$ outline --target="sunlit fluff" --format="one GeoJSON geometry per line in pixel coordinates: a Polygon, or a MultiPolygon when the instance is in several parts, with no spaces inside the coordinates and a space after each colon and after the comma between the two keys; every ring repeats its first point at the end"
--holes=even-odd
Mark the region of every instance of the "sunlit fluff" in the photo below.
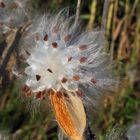
{"type": "Polygon", "coordinates": [[[26,75],[26,84],[31,90],[35,96],[37,92],[47,91],[51,89],[55,89],[57,91],[63,90],[72,92],[76,92],[80,96],[89,99],[90,96],[94,98],[94,100],[98,99],[105,91],[113,91],[116,83],[112,75],[112,64],[110,60],[110,55],[102,51],[106,44],[103,33],[100,31],[85,31],[81,32],[80,25],[75,25],[73,22],[74,17],[69,17],[67,12],[63,9],[59,14],[51,16],[43,16],[40,18],[36,18],[33,24],[30,29],[25,35],[23,41],[26,48],[25,52],[29,55],[26,61],[28,65],[25,70],[26,75]]]}

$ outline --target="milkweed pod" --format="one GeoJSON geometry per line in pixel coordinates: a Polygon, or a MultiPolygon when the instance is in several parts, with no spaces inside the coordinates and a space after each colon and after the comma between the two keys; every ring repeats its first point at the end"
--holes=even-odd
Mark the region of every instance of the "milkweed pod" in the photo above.
{"type": "Polygon", "coordinates": [[[76,93],[68,93],[68,92],[64,94],[62,91],[62,96],[57,96],[57,91],[53,90],[49,91],[51,92],[50,97],[51,101],[54,111],[56,119],[60,127],[67,136],[72,140],[83,140],[83,134],[85,130],[86,124],[86,117],[84,107],[81,98],[78,97],[76,93]],[[67,97],[65,97],[65,94],[67,94],[67,97]]]}

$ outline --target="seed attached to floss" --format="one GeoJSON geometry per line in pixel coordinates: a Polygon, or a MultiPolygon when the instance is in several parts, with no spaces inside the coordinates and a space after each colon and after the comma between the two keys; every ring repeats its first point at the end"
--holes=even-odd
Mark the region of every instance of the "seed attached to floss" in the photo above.
{"type": "Polygon", "coordinates": [[[75,75],[71,78],[75,81],[79,81],[80,80],[80,76],[79,75],[75,75]]]}
{"type": "Polygon", "coordinates": [[[79,59],[80,63],[83,63],[87,61],[87,57],[82,57],[79,59]]]}
{"type": "Polygon", "coordinates": [[[93,78],[92,77],[91,81],[94,85],[95,84],[98,82],[93,78]]]}
{"type": "Polygon", "coordinates": [[[69,96],[65,91],[63,94],[65,98],[69,98],[69,96]]]}
{"type": "Polygon", "coordinates": [[[53,73],[53,71],[52,70],[48,68],[47,71],[51,73],[53,73]]]}
{"type": "Polygon", "coordinates": [[[58,48],[58,44],[55,42],[53,42],[52,45],[53,48],[58,48]]]}
{"type": "Polygon", "coordinates": [[[31,89],[26,85],[25,84],[22,88],[23,93],[24,92],[27,92],[31,89]]]}
{"type": "Polygon", "coordinates": [[[30,91],[26,93],[25,96],[30,97],[33,95],[31,91],[30,91]]]}
{"type": "Polygon", "coordinates": [[[57,91],[56,94],[58,98],[62,98],[63,95],[61,91],[57,91]]]}
{"type": "Polygon", "coordinates": [[[69,57],[68,60],[69,63],[72,59],[72,57],[69,57]]]}
{"type": "Polygon", "coordinates": [[[48,36],[47,33],[44,37],[44,41],[48,41],[48,36]]]}
{"type": "Polygon", "coordinates": [[[36,75],[36,80],[39,81],[41,77],[40,75],[36,75]]]}
{"type": "Polygon", "coordinates": [[[42,92],[38,92],[37,94],[36,92],[36,98],[39,99],[42,97],[42,92]]]}
{"type": "Polygon", "coordinates": [[[79,97],[83,97],[84,95],[84,93],[80,90],[76,91],[76,92],[79,97]]]}
{"type": "Polygon", "coordinates": [[[67,78],[63,77],[61,81],[62,83],[66,83],[67,82],[67,78]]]}
{"type": "Polygon", "coordinates": [[[45,96],[46,90],[42,91],[40,91],[36,93],[36,99],[45,99],[45,96]]]}
{"type": "Polygon", "coordinates": [[[27,97],[31,97],[33,94],[29,87],[25,85],[22,87],[22,89],[23,95],[27,97]]]}
{"type": "Polygon", "coordinates": [[[64,41],[67,42],[71,39],[71,35],[69,35],[71,34],[67,35],[64,37],[64,41]]]}
{"type": "Polygon", "coordinates": [[[80,45],[79,48],[79,50],[84,51],[82,50],[86,50],[88,46],[86,45],[80,45]]]}

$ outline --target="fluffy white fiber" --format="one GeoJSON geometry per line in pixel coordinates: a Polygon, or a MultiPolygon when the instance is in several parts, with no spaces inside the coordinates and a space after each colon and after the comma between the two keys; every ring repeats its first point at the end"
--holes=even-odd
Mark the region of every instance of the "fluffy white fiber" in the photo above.
{"type": "Polygon", "coordinates": [[[59,14],[48,16],[45,15],[41,17],[34,20],[33,26],[30,27],[30,31],[28,31],[27,35],[24,39],[24,43],[27,43],[29,48],[33,48],[29,52],[30,55],[26,61],[29,66],[24,70],[27,75],[26,85],[31,88],[34,93],[41,91],[48,90],[51,88],[57,91],[64,89],[71,92],[76,92],[89,100],[91,99],[88,97],[92,97],[97,100],[103,93],[107,92],[114,91],[117,83],[118,85],[118,81],[114,78],[112,70],[112,63],[110,59],[110,54],[108,54],[103,50],[106,46],[106,42],[102,31],[82,31],[79,24],[75,25],[73,21],[75,16],[68,16],[68,10],[63,10],[58,13],[59,14]]]}

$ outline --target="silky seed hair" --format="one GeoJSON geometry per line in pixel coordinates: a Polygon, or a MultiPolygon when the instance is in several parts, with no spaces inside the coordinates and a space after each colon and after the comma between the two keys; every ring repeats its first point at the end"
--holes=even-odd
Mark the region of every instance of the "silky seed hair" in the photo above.
{"type": "Polygon", "coordinates": [[[65,9],[66,10],[61,10],[58,14],[50,15],[44,15],[39,17],[35,19],[26,34],[22,39],[23,45],[25,48],[24,52],[28,52],[28,56],[25,62],[29,65],[25,68],[26,80],[25,85],[30,88],[33,96],[36,96],[37,92],[47,91],[50,89],[54,89],[58,91],[63,89],[69,92],[76,92],[87,104],[87,101],[96,106],[100,97],[105,95],[116,90],[118,83],[113,73],[112,67],[113,65],[110,58],[110,54],[104,51],[106,46],[106,40],[102,31],[81,31],[79,23],[77,26],[73,23],[75,16],[69,16],[69,12],[65,9]]]}

